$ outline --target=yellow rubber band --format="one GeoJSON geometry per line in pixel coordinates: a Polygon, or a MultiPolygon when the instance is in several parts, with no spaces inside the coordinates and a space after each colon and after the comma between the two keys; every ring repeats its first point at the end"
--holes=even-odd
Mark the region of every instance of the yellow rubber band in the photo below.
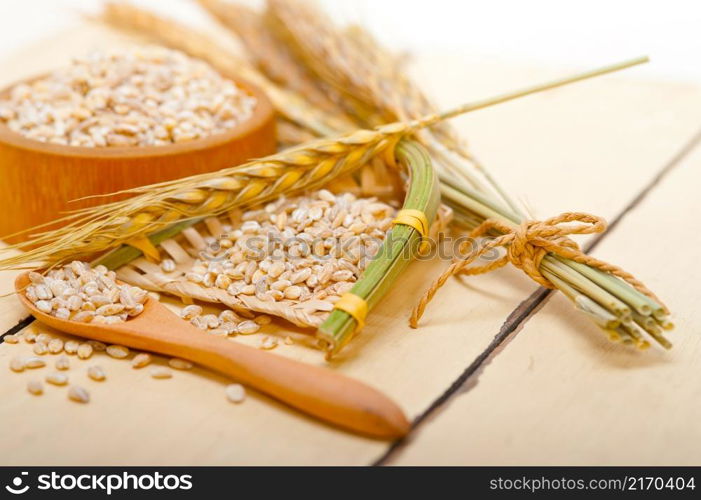
{"type": "Polygon", "coordinates": [[[349,314],[357,323],[355,331],[357,332],[364,327],[366,318],[368,313],[368,305],[366,301],[357,295],[350,293],[344,293],[334,305],[334,309],[343,311],[349,314]]]}
{"type": "Polygon", "coordinates": [[[160,253],[150,240],[146,237],[140,237],[142,238],[137,238],[127,241],[126,244],[135,248],[139,250],[150,260],[156,262],[160,262],[160,253]]]}
{"type": "Polygon", "coordinates": [[[421,241],[419,249],[420,254],[427,251],[429,247],[428,236],[430,226],[429,225],[428,220],[424,212],[414,209],[402,209],[397,214],[392,223],[395,225],[399,224],[409,226],[416,230],[421,236],[421,241]]]}

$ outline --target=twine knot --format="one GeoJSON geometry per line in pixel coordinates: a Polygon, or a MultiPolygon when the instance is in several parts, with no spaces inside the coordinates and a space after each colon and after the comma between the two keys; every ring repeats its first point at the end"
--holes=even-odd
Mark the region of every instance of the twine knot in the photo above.
{"type": "Polygon", "coordinates": [[[544,221],[525,221],[517,227],[495,219],[488,219],[470,233],[470,240],[461,245],[460,253],[465,254],[463,246],[472,245],[474,239],[496,233],[500,235],[487,240],[474,251],[465,256],[456,257],[451,265],[429,288],[413,311],[410,321],[411,326],[416,328],[425,309],[436,293],[450,277],[459,274],[473,275],[486,273],[502,267],[510,262],[542,286],[551,289],[557,288],[542,273],[541,264],[544,257],[549,254],[569,259],[614,275],[625,281],[642,293],[662,304],[657,297],[633,276],[620,268],[585,254],[569,236],[577,234],[591,234],[604,232],[608,225],[603,218],[586,213],[574,212],[567,212],[544,221]],[[498,248],[506,248],[505,254],[498,259],[483,265],[469,266],[486,253],[498,248]]]}
{"type": "Polygon", "coordinates": [[[603,218],[584,213],[569,212],[543,221],[525,221],[516,228],[498,220],[491,219],[484,222],[470,234],[471,239],[487,235],[495,231],[502,235],[489,240],[475,252],[460,261],[459,272],[472,275],[486,273],[510,263],[522,270],[535,281],[546,288],[554,288],[553,284],[543,275],[540,269],[542,259],[549,253],[568,258],[576,257],[584,255],[577,244],[569,236],[576,234],[591,234],[605,231],[607,224],[603,218]],[[470,264],[492,249],[503,246],[507,253],[501,258],[486,265],[467,268],[470,264]],[[575,221],[578,225],[564,225],[575,221]]]}

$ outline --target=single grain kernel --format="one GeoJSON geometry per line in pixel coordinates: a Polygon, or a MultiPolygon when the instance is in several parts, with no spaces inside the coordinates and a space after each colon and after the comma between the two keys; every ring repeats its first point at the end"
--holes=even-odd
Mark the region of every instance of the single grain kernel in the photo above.
{"type": "Polygon", "coordinates": [[[96,381],[103,381],[106,379],[106,375],[102,367],[98,365],[89,366],[87,372],[90,378],[96,381]]]}
{"type": "Polygon", "coordinates": [[[45,366],[46,366],[46,364],[44,360],[40,358],[36,357],[29,357],[24,360],[24,364],[25,368],[32,369],[41,368],[45,366]]]}
{"type": "Polygon", "coordinates": [[[146,366],[151,363],[152,359],[151,355],[147,353],[138,353],[132,360],[131,364],[133,368],[137,369],[142,368],[146,366]]]}
{"type": "Polygon", "coordinates": [[[220,326],[221,322],[217,316],[213,314],[206,314],[208,315],[201,316],[201,320],[205,323],[208,328],[212,329],[217,328],[220,326]]]}
{"type": "Polygon", "coordinates": [[[20,372],[24,371],[25,367],[25,361],[23,358],[17,357],[13,357],[15,358],[12,358],[9,365],[11,370],[15,372],[20,372]]]}
{"type": "Polygon", "coordinates": [[[49,342],[48,347],[48,351],[53,354],[58,354],[62,352],[64,348],[64,343],[61,339],[57,338],[54,338],[49,342]]]}
{"type": "Polygon", "coordinates": [[[31,271],[28,273],[28,277],[33,284],[44,284],[45,282],[44,276],[34,271],[31,271]]]}
{"type": "Polygon", "coordinates": [[[63,355],[56,359],[55,366],[57,370],[59,370],[64,371],[69,369],[70,367],[70,362],[68,357],[64,355],[63,355]]]}
{"type": "Polygon", "coordinates": [[[67,394],[69,399],[76,402],[81,403],[88,403],[90,400],[90,396],[87,390],[80,386],[70,386],[67,394]]]}
{"type": "Polygon", "coordinates": [[[159,366],[155,366],[150,370],[150,374],[152,378],[159,379],[167,379],[172,377],[172,372],[168,368],[159,366]]]}
{"type": "Polygon", "coordinates": [[[92,356],[93,352],[93,348],[90,344],[86,343],[81,343],[83,344],[80,344],[77,350],[77,354],[79,358],[84,360],[88,359],[92,356]]]}
{"type": "Polygon", "coordinates": [[[237,325],[237,333],[244,335],[248,335],[256,333],[260,330],[260,325],[253,321],[247,320],[242,322],[237,325]]]}
{"type": "Polygon", "coordinates": [[[44,355],[48,352],[48,348],[46,344],[41,342],[36,342],[38,343],[35,343],[32,349],[34,353],[35,354],[40,355],[44,355]]]}
{"type": "Polygon", "coordinates": [[[15,335],[7,335],[3,338],[4,342],[5,342],[9,344],[16,344],[19,342],[19,338],[15,335]]]}
{"type": "Polygon", "coordinates": [[[261,349],[267,350],[271,350],[277,347],[278,343],[278,339],[274,337],[266,336],[261,341],[261,346],[260,344],[261,349]]]}
{"type": "Polygon", "coordinates": [[[219,315],[219,321],[223,323],[228,322],[235,322],[240,321],[240,318],[234,311],[230,310],[224,310],[226,311],[222,311],[219,315]]]}
{"type": "Polygon", "coordinates": [[[160,266],[162,271],[168,273],[174,272],[176,268],[176,264],[174,260],[170,259],[165,259],[161,261],[160,266]]]}
{"type": "Polygon", "coordinates": [[[94,351],[97,352],[104,352],[108,346],[104,343],[99,341],[93,340],[88,340],[87,343],[92,346],[94,351]]]}
{"type": "Polygon", "coordinates": [[[180,313],[180,317],[184,319],[189,320],[201,315],[203,311],[202,307],[198,305],[188,305],[182,309],[180,313]]]}
{"type": "Polygon", "coordinates": [[[36,342],[39,343],[47,344],[48,346],[49,342],[54,338],[52,336],[46,333],[41,333],[36,336],[36,342]]]}
{"type": "Polygon", "coordinates": [[[246,393],[245,389],[242,385],[238,384],[230,384],[225,389],[225,393],[228,400],[233,403],[238,404],[243,402],[246,397],[246,393]]]}
{"type": "Polygon", "coordinates": [[[23,334],[23,337],[26,343],[34,343],[36,340],[37,335],[36,333],[31,331],[28,331],[23,334]]]}
{"type": "Polygon", "coordinates": [[[129,356],[129,350],[127,347],[119,345],[111,345],[106,348],[107,354],[112,357],[118,359],[123,359],[129,356]]]}
{"type": "Polygon", "coordinates": [[[51,373],[46,376],[45,381],[53,385],[62,386],[68,384],[68,378],[66,374],[60,373],[51,373]]]}
{"type": "Polygon", "coordinates": [[[71,355],[76,353],[77,352],[80,345],[81,344],[77,341],[73,340],[69,340],[64,343],[64,350],[67,354],[71,355]]]}
{"type": "Polygon", "coordinates": [[[170,367],[175,369],[182,370],[189,370],[193,367],[193,363],[187,360],[182,359],[178,358],[171,358],[168,363],[170,367]]]}
{"type": "Polygon", "coordinates": [[[44,313],[49,314],[52,312],[53,308],[50,302],[46,300],[38,300],[35,304],[36,308],[40,311],[44,313]]]}
{"type": "Polygon", "coordinates": [[[259,325],[264,326],[269,324],[272,322],[272,318],[270,316],[264,315],[260,315],[262,316],[257,316],[253,321],[259,325]]]}
{"type": "Polygon", "coordinates": [[[27,391],[34,395],[39,395],[43,394],[44,388],[43,390],[43,385],[40,381],[33,379],[27,382],[27,391]]]}

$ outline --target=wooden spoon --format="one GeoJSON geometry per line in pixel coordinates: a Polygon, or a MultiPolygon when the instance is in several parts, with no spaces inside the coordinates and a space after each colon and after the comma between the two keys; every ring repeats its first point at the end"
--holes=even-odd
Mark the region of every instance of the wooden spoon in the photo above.
{"type": "Polygon", "coordinates": [[[377,438],[391,439],[403,436],[409,431],[409,423],[400,408],[384,394],[358,381],[327,369],[306,364],[223,339],[208,335],[180,318],[154,299],[147,299],[142,313],[122,323],[105,325],[63,320],[39,311],[22,291],[30,284],[27,272],[16,278],[15,288],[22,303],[36,319],[58,330],[107,343],[125,345],[133,348],[185,359],[227,375],[246,385],[254,388],[306,413],[349,430],[377,438]]]}

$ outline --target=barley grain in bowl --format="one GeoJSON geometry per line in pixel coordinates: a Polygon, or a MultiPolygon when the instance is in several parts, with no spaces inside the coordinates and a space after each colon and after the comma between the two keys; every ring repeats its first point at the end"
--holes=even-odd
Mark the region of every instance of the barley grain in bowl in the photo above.
{"type": "Polygon", "coordinates": [[[97,52],[83,58],[75,58],[71,65],[28,83],[20,83],[11,88],[7,96],[0,101],[0,119],[13,131],[33,140],[61,145],[91,147],[158,146],[191,141],[224,132],[250,119],[257,104],[256,97],[248,94],[233,81],[226,79],[205,62],[191,58],[180,52],[159,47],[149,47],[127,51],[108,53],[97,52]]]}
{"type": "Polygon", "coordinates": [[[0,91],[0,179],[0,196],[12,217],[0,218],[0,236],[13,235],[5,240],[14,243],[28,238],[18,232],[56,219],[57,214],[123,198],[112,194],[123,190],[236,166],[252,158],[267,156],[276,149],[275,116],[272,105],[263,91],[237,76],[235,64],[223,75],[206,63],[174,50],[157,47],[146,47],[117,52],[96,53],[75,59],[70,65],[35,78],[15,83],[0,91]],[[54,187],[49,195],[46,185],[54,187]],[[94,195],[111,195],[95,199],[94,195]]]}

